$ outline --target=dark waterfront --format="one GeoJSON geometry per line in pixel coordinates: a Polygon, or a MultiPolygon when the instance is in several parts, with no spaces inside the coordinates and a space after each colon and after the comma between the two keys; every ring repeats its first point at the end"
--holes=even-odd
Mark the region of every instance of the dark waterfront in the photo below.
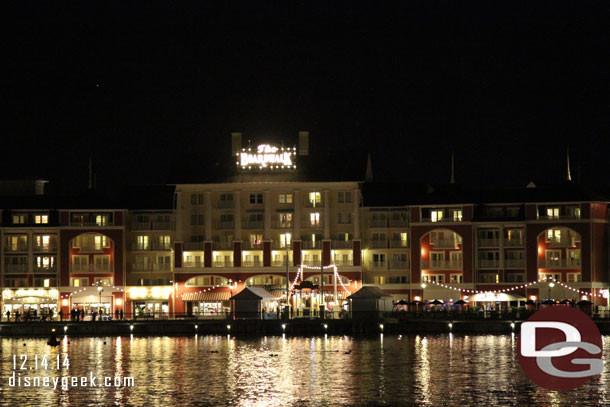
{"type": "MultiPolygon", "coordinates": [[[[514,349],[516,336],[510,335],[385,335],[356,339],[349,336],[289,337],[273,336],[246,339],[223,336],[65,338],[55,350],[46,345],[46,339],[2,339],[1,387],[0,394],[2,405],[43,405],[76,406],[91,404],[106,406],[290,406],[425,405],[436,406],[481,405],[519,406],[606,405],[610,402],[608,391],[610,373],[606,365],[602,376],[571,392],[553,392],[538,388],[526,378],[519,367],[514,349]],[[58,352],[69,356],[70,369],[29,369],[30,376],[108,376],[135,377],[135,386],[131,388],[73,387],[68,390],[38,389],[8,386],[13,372],[13,355],[28,354],[28,366],[34,366],[32,359],[38,354],[54,361],[58,352]]],[[[610,349],[610,337],[604,336],[605,353],[610,349]]]]}

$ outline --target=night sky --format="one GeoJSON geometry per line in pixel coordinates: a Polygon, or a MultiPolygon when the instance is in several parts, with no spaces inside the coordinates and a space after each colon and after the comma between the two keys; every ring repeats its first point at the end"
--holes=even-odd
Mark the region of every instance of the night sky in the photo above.
{"type": "Polygon", "coordinates": [[[456,154],[456,182],[471,187],[526,184],[531,178],[545,183],[565,180],[565,150],[570,146],[573,178],[588,184],[607,184],[610,77],[610,4],[606,2],[470,2],[427,1],[373,2],[367,8],[351,2],[219,2],[147,2],[87,3],[60,8],[53,2],[41,2],[3,11],[2,133],[3,157],[0,166],[4,176],[39,175],[71,189],[86,188],[88,156],[92,156],[100,188],[118,184],[166,183],[170,163],[185,153],[218,151],[218,159],[230,159],[230,131],[240,131],[254,143],[282,139],[293,145],[298,130],[310,130],[312,149],[371,150],[375,178],[448,183],[451,150],[456,154]]]}

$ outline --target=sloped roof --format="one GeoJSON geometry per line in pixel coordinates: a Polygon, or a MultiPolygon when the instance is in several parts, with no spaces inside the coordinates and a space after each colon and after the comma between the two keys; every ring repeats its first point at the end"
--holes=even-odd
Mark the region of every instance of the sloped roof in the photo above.
{"type": "Polygon", "coordinates": [[[246,287],[241,291],[229,299],[234,300],[277,300],[277,297],[270,293],[266,290],[260,287],[250,286],[251,287],[246,287]]]}
{"type": "Polygon", "coordinates": [[[349,299],[379,299],[388,297],[393,298],[393,296],[384,292],[379,288],[375,286],[364,286],[359,290],[347,298],[349,299]]]}

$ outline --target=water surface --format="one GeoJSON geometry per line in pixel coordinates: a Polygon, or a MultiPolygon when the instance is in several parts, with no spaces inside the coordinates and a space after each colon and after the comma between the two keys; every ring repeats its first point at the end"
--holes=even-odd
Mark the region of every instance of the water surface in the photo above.
{"type": "MultiPolygon", "coordinates": [[[[46,339],[1,339],[2,360],[0,364],[0,404],[17,406],[38,405],[81,406],[94,404],[105,406],[309,406],[410,405],[449,406],[479,405],[522,406],[590,406],[610,404],[610,373],[607,363],[602,376],[591,380],[583,387],[569,392],[553,392],[538,388],[521,372],[514,349],[516,337],[487,335],[465,336],[445,335],[434,336],[381,335],[367,338],[354,338],[346,336],[312,337],[268,337],[245,339],[225,336],[65,338],[55,350],[46,345],[46,339]],[[58,369],[16,370],[23,375],[61,377],[73,376],[134,377],[134,387],[73,387],[66,389],[11,387],[8,382],[14,371],[12,355],[28,354],[27,366],[34,367],[34,355],[45,355],[55,363],[57,353],[68,356],[71,366],[58,369]]],[[[605,355],[610,351],[610,337],[604,337],[605,355]]]]}

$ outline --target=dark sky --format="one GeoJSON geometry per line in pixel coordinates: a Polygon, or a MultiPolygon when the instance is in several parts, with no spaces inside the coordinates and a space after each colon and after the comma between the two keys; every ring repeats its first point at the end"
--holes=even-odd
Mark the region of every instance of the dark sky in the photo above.
{"type": "Polygon", "coordinates": [[[92,155],[99,185],[165,182],[170,162],[182,153],[213,150],[229,160],[230,131],[241,131],[255,142],[281,138],[294,144],[298,130],[309,130],[315,149],[367,149],[373,152],[375,177],[439,183],[448,181],[450,152],[455,150],[457,182],[470,186],[523,185],[531,178],[549,182],[565,179],[565,149],[569,145],[576,179],[580,170],[583,183],[607,183],[610,77],[610,2],[469,2],[428,0],[376,2],[364,7],[355,2],[162,2],[83,2],[60,8],[55,2],[39,2],[17,9],[4,9],[2,90],[5,118],[1,121],[4,153],[0,167],[5,175],[33,174],[50,178],[54,184],[87,185],[87,158],[92,155]]]}

